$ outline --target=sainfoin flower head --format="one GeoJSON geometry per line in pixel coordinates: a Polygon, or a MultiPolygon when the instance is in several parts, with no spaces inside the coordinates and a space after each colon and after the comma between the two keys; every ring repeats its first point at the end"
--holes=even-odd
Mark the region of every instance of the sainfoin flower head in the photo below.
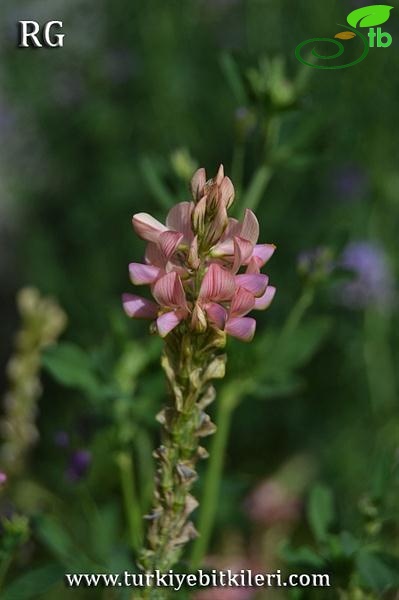
{"type": "Polygon", "coordinates": [[[129,317],[153,320],[159,336],[164,337],[181,324],[200,333],[212,328],[245,341],[251,340],[255,332],[256,320],[247,316],[251,310],[265,310],[272,302],[276,289],[269,284],[269,278],[259,271],[276,250],[274,244],[258,244],[259,224],[254,212],[247,209],[242,222],[228,216],[228,210],[234,201],[234,186],[221,165],[215,178],[207,179],[205,169],[198,169],[191,181],[192,201],[178,203],[170,211],[164,224],[145,212],[133,215],[133,227],[138,236],[147,242],[144,263],[131,263],[128,268],[133,285],[150,285],[152,300],[133,294],[123,294],[123,308],[129,317]]]}

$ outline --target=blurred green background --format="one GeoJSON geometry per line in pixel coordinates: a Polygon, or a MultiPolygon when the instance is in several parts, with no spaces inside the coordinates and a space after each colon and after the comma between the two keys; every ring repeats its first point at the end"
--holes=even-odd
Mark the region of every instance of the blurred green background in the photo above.
{"type": "MultiPolygon", "coordinates": [[[[0,261],[1,345],[3,402],[1,469],[9,478],[0,488],[2,581],[5,598],[129,598],[129,590],[66,590],[62,573],[134,570],[142,517],[151,499],[153,472],[151,453],[160,435],[155,417],[166,397],[159,361],[161,342],[149,336],[146,323],[128,321],[121,309],[120,293],[132,290],[126,266],[142,257],[144,245],[131,231],[132,214],[146,211],[163,220],[172,203],[188,199],[188,180],[199,165],[213,175],[221,162],[237,188],[236,214],[253,207],[261,223],[261,241],[275,243],[278,250],[266,269],[278,291],[270,310],[259,316],[257,336],[251,345],[230,342],[228,376],[220,386],[215,418],[220,427],[214,456],[225,458],[222,472],[205,460],[195,493],[207,510],[196,511],[210,544],[195,550],[207,566],[331,573],[331,590],[243,590],[241,596],[217,589],[205,598],[337,598],[343,600],[394,599],[399,588],[398,497],[398,416],[397,393],[398,324],[399,126],[397,99],[399,84],[399,15],[395,7],[385,28],[394,37],[391,48],[371,50],[366,60],[350,69],[325,71],[305,67],[295,59],[295,46],[307,38],[335,36],[350,10],[368,3],[300,0],[150,0],[132,3],[127,0],[24,1],[2,0],[0,19],[0,261]],[[66,35],[64,49],[17,49],[17,23],[20,19],[63,20],[66,35]],[[28,285],[57,300],[69,320],[58,346],[41,334],[50,310],[30,289],[16,305],[16,292],[28,285]],[[250,392],[240,393],[237,381],[252,380],[250,392]],[[25,332],[15,347],[15,333],[23,327],[25,332]]],[[[62,330],[62,316],[55,310],[54,340],[62,330]]],[[[347,53],[356,57],[358,40],[350,40],[347,53]]]]}

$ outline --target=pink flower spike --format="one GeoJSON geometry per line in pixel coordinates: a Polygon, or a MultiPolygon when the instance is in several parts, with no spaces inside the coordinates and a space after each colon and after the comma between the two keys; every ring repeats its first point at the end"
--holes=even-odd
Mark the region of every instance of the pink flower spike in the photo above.
{"type": "Polygon", "coordinates": [[[260,298],[256,298],[254,308],[257,310],[263,310],[267,309],[270,305],[274,297],[276,292],[276,288],[273,286],[268,286],[265,292],[260,298]]]}
{"type": "Polygon", "coordinates": [[[206,181],[206,172],[204,168],[199,168],[194,174],[191,180],[190,186],[193,199],[198,201],[203,196],[204,188],[206,181]]]}
{"type": "Polygon", "coordinates": [[[238,288],[235,293],[230,308],[230,314],[234,317],[241,317],[245,315],[253,309],[255,305],[255,300],[254,295],[250,292],[243,288],[238,288]]]}
{"type": "Polygon", "coordinates": [[[262,296],[265,291],[268,284],[268,276],[263,274],[246,274],[235,275],[236,284],[238,287],[242,287],[251,292],[254,296],[258,297],[262,296]]]}
{"type": "Polygon", "coordinates": [[[253,250],[252,258],[255,258],[260,268],[269,260],[276,250],[276,246],[273,244],[256,244],[253,250]]]}
{"type": "Polygon", "coordinates": [[[6,473],[0,471],[0,486],[6,483],[8,478],[7,477],[6,473]]]}
{"type": "Polygon", "coordinates": [[[219,304],[214,302],[210,302],[206,304],[205,303],[204,307],[210,321],[216,325],[216,327],[222,330],[224,328],[227,316],[227,312],[225,308],[219,304]]]}
{"type": "Polygon", "coordinates": [[[222,301],[230,300],[234,294],[235,288],[235,279],[233,274],[215,263],[212,263],[209,267],[203,279],[199,294],[199,299],[204,300],[213,300],[217,302],[222,301]]]}
{"type": "Polygon", "coordinates": [[[234,249],[234,260],[232,269],[233,273],[237,272],[243,263],[244,264],[249,259],[253,251],[253,244],[247,240],[240,237],[233,237],[234,249]]]}
{"type": "Polygon", "coordinates": [[[173,271],[168,273],[159,279],[155,284],[152,291],[154,297],[160,306],[172,308],[187,308],[185,294],[180,277],[173,271]]]}
{"type": "Polygon", "coordinates": [[[243,238],[249,241],[256,245],[259,235],[259,224],[257,219],[254,213],[250,210],[246,209],[243,223],[242,223],[240,235],[243,238]]]}
{"type": "Polygon", "coordinates": [[[158,331],[161,337],[165,337],[169,333],[181,322],[185,315],[183,311],[174,310],[169,312],[165,313],[158,317],[157,321],[157,325],[158,331]]]}
{"type": "Polygon", "coordinates": [[[168,259],[172,256],[178,247],[181,242],[183,238],[183,233],[175,231],[166,231],[161,234],[158,241],[161,249],[165,257],[168,259]]]}
{"type": "Polygon", "coordinates": [[[136,295],[130,294],[123,294],[122,298],[123,306],[125,312],[128,316],[132,318],[145,319],[153,319],[157,317],[158,311],[158,306],[152,301],[142,297],[136,295]]]}
{"type": "Polygon", "coordinates": [[[189,244],[193,237],[191,226],[191,216],[194,205],[192,202],[180,202],[170,210],[166,219],[166,224],[168,228],[174,230],[183,234],[183,243],[189,244]]]}
{"type": "Polygon", "coordinates": [[[236,318],[230,318],[227,322],[225,328],[226,333],[243,341],[251,341],[254,337],[256,326],[256,322],[254,318],[248,317],[240,317],[236,318]]]}
{"type": "Polygon", "coordinates": [[[132,221],[133,227],[138,236],[143,239],[150,242],[157,241],[158,237],[162,232],[167,231],[167,227],[161,223],[156,219],[150,215],[146,213],[139,213],[134,215],[132,221]]]}
{"type": "Polygon", "coordinates": [[[161,272],[160,268],[155,266],[138,263],[130,263],[129,268],[130,278],[133,284],[138,285],[153,284],[159,277],[161,272]]]}

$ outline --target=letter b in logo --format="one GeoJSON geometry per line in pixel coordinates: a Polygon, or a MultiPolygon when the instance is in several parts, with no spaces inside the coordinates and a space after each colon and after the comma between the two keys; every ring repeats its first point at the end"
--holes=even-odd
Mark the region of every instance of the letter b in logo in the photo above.
{"type": "Polygon", "coordinates": [[[369,38],[370,47],[374,48],[375,44],[375,38],[377,38],[377,44],[376,44],[378,48],[384,48],[389,47],[392,43],[392,36],[388,33],[382,31],[381,27],[377,27],[377,32],[375,32],[374,28],[370,28],[368,36],[369,38]]]}
{"type": "Polygon", "coordinates": [[[384,47],[389,47],[392,43],[392,36],[388,33],[382,32],[381,27],[377,28],[377,47],[386,48],[384,47]]]}

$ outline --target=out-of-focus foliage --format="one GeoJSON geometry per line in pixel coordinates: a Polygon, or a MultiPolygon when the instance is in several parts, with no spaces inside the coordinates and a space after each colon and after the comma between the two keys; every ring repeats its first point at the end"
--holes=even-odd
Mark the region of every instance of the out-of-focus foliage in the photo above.
{"type": "MultiPolygon", "coordinates": [[[[236,216],[247,207],[257,210],[263,240],[278,244],[267,270],[278,292],[271,308],[259,318],[257,335],[252,345],[230,342],[227,380],[220,386],[215,418],[221,426],[211,450],[224,461],[204,462],[197,492],[202,507],[196,516],[205,542],[193,549],[193,557],[207,553],[207,565],[293,572],[329,572],[333,583],[330,590],[258,592],[258,598],[367,600],[395,598],[398,584],[397,444],[399,428],[396,363],[398,358],[397,297],[399,204],[397,90],[399,78],[397,45],[372,51],[364,62],[349,70],[324,72],[304,67],[294,58],[295,45],[308,38],[328,35],[359,3],[351,0],[349,8],[330,0],[206,0],[130,2],[126,0],[24,1],[3,0],[0,21],[0,250],[1,356],[5,364],[12,354],[12,338],[21,327],[15,306],[16,291],[27,284],[55,297],[68,315],[68,327],[61,342],[44,350],[40,366],[43,390],[33,424],[40,434],[18,477],[11,477],[0,486],[2,599],[69,598],[63,579],[64,572],[133,572],[144,528],[141,516],[150,509],[153,477],[152,451],[159,431],[155,419],[167,393],[159,365],[160,341],[149,336],[146,325],[129,321],[122,313],[119,296],[130,287],[126,265],[141,258],[144,246],[130,231],[131,214],[145,210],[162,220],[171,204],[188,198],[187,182],[199,164],[213,173],[221,161],[237,187],[236,216]],[[63,19],[66,36],[64,49],[22,50],[16,48],[16,24],[19,19],[53,20],[63,19]]],[[[89,592],[92,598],[129,598],[128,591],[96,589],[89,592]]],[[[399,31],[394,10],[386,26],[396,39],[399,31]]],[[[72,592],[77,599],[88,597],[84,588],[72,592]]],[[[4,368],[2,378],[5,398],[8,387],[4,368]]]]}

